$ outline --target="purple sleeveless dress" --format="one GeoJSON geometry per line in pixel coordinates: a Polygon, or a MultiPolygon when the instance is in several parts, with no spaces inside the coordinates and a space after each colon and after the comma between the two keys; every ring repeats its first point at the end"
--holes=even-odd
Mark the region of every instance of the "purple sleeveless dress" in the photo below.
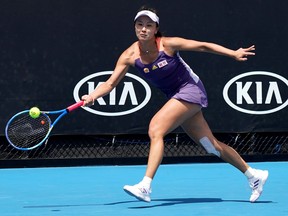
{"type": "Polygon", "coordinates": [[[177,52],[173,57],[167,55],[164,51],[160,51],[158,56],[156,60],[150,64],[143,64],[140,58],[135,60],[135,67],[143,76],[146,79],[153,85],[161,90],[169,99],[171,98],[201,105],[203,107],[207,107],[208,105],[207,95],[203,84],[199,78],[192,70],[184,61],[177,52]]]}

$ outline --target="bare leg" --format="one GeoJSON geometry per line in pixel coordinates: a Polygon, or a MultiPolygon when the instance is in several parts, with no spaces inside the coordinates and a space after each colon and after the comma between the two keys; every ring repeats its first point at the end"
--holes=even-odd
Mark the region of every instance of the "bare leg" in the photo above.
{"type": "Polygon", "coordinates": [[[214,137],[201,111],[198,112],[198,113],[185,121],[182,125],[182,127],[187,134],[197,143],[200,145],[199,140],[204,137],[208,137],[216,149],[216,150],[220,152],[220,157],[225,161],[229,163],[244,173],[249,167],[248,165],[234,149],[219,141],[214,137]]]}
{"type": "Polygon", "coordinates": [[[202,109],[199,105],[191,104],[173,99],[170,99],[155,115],[152,119],[149,126],[149,135],[151,143],[150,144],[150,149],[147,167],[145,176],[153,178],[162,160],[164,151],[164,142],[163,140],[165,135],[166,135],[182,124],[186,119],[190,118],[202,109]]]}
{"type": "Polygon", "coordinates": [[[219,141],[214,137],[206,121],[203,116],[201,111],[185,121],[182,125],[183,128],[190,137],[197,143],[201,144],[199,140],[204,137],[207,137],[215,148],[220,154],[220,157],[225,161],[229,163],[245,174],[248,179],[249,184],[252,190],[250,198],[250,202],[255,202],[260,196],[263,190],[263,187],[269,175],[267,170],[256,170],[249,167],[248,165],[234,149],[219,141]]]}
{"type": "Polygon", "coordinates": [[[151,201],[150,194],[151,182],[155,175],[163,157],[164,149],[164,136],[172,131],[176,128],[181,125],[185,131],[193,140],[199,144],[201,144],[199,140],[206,136],[219,153],[221,158],[235,167],[245,174],[249,180],[249,184],[252,189],[252,194],[250,197],[250,202],[255,202],[261,194],[265,183],[268,177],[268,171],[256,171],[249,167],[248,165],[234,149],[219,141],[214,137],[207,123],[202,114],[201,107],[198,105],[172,99],[170,99],[156,114],[151,120],[149,128],[149,134],[151,142],[149,157],[145,176],[141,182],[134,186],[124,185],[124,191],[142,201],[149,202],[151,201]]]}

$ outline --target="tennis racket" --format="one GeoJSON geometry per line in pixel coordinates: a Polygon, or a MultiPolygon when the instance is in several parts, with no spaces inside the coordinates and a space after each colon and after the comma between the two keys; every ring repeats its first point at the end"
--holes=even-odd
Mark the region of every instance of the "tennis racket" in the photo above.
{"type": "Polygon", "coordinates": [[[18,113],[11,117],[11,118],[7,123],[5,130],[5,135],[10,145],[19,150],[25,151],[34,149],[40,146],[44,143],[46,144],[48,140],[50,134],[53,128],[60,119],[67,114],[72,111],[82,106],[84,102],[80,101],[64,109],[55,111],[40,111],[40,115],[36,118],[32,118],[29,114],[29,110],[25,110],[18,113]],[[54,119],[53,123],[49,116],[54,115],[58,115],[54,119]]]}

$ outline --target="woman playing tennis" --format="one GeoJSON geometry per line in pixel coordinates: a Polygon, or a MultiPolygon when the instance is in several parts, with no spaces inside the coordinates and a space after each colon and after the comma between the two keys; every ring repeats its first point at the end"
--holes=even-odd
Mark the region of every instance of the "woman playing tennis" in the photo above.
{"type": "Polygon", "coordinates": [[[134,19],[135,31],[138,41],[135,42],[121,54],[118,60],[114,71],[108,80],[94,90],[91,94],[82,96],[82,100],[84,100],[84,106],[89,106],[93,105],[95,100],[108,94],[120,81],[124,77],[130,66],[135,67],[142,75],[167,96],[168,100],[164,106],[154,115],[150,122],[148,134],[150,138],[150,150],[146,172],[143,179],[137,184],[130,186],[128,185],[124,186],[124,191],[142,201],[151,202],[151,183],[162,160],[164,151],[164,136],[181,126],[186,133],[198,144],[204,147],[207,153],[214,154],[235,167],[243,173],[247,178],[252,191],[250,198],[250,202],[255,202],[261,194],[265,183],[268,177],[268,171],[264,170],[257,170],[250,167],[234,149],[219,141],[214,137],[206,121],[203,116],[201,109],[208,106],[206,91],[200,79],[185,62],[179,55],[179,51],[192,51],[212,53],[229,57],[239,61],[246,61],[249,57],[254,55],[255,46],[233,50],[213,43],[203,42],[176,37],[163,37],[159,31],[159,18],[154,9],[142,7],[136,15],[134,19]]]}

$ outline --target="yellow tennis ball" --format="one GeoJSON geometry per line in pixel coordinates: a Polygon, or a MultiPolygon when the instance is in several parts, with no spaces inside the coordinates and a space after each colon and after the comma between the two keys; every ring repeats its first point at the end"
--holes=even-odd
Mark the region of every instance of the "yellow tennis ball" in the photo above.
{"type": "Polygon", "coordinates": [[[32,107],[29,111],[29,115],[33,118],[35,119],[39,117],[40,116],[40,112],[39,108],[35,107],[32,107]]]}

